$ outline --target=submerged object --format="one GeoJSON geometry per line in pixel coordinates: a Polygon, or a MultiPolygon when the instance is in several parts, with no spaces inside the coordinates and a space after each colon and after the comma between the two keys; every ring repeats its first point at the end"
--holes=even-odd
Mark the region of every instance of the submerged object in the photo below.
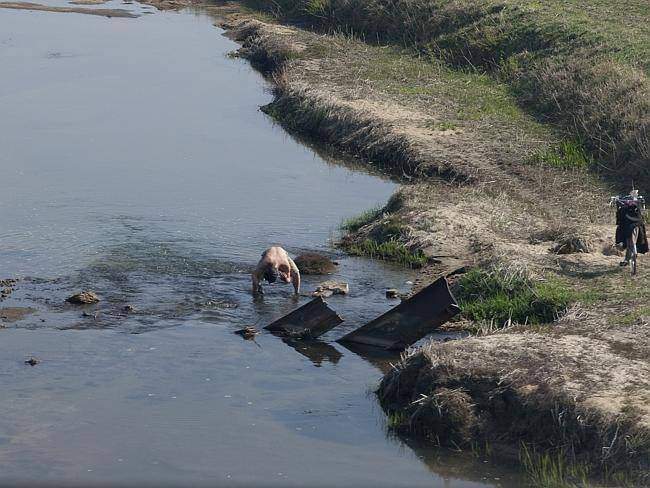
{"type": "Polygon", "coordinates": [[[32,366],[34,366],[40,363],[40,360],[34,357],[31,357],[23,362],[26,364],[32,366]]]}
{"type": "Polygon", "coordinates": [[[255,339],[253,338],[260,332],[253,326],[248,326],[241,329],[234,331],[234,334],[240,335],[242,337],[247,340],[255,339]]]}
{"type": "Polygon", "coordinates": [[[326,281],[317,286],[315,290],[312,294],[312,296],[319,296],[325,298],[334,295],[344,295],[349,294],[349,287],[348,283],[332,281],[326,281]]]}
{"type": "Polygon", "coordinates": [[[427,287],[374,320],[340,338],[337,342],[344,343],[356,343],[369,345],[391,350],[400,350],[406,348],[433,331],[459,313],[460,309],[448,286],[446,279],[442,277],[427,287]]]}
{"type": "Polygon", "coordinates": [[[299,338],[316,338],[343,322],[343,319],[333,310],[329,307],[322,297],[317,297],[283,317],[263,328],[280,335],[299,338]]]}

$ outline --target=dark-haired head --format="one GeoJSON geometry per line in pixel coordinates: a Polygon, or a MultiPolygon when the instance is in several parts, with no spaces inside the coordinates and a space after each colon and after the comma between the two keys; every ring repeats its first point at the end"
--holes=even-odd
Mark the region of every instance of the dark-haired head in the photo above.
{"type": "Polygon", "coordinates": [[[268,267],[265,272],[264,274],[264,278],[267,282],[271,283],[275,283],[279,277],[279,273],[277,269],[272,267],[268,267]]]}

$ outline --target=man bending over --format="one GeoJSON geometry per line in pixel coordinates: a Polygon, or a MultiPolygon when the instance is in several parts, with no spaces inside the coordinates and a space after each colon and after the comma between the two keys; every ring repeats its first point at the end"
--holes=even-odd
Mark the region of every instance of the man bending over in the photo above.
{"type": "Polygon", "coordinates": [[[279,279],[286,283],[292,282],[294,288],[295,294],[298,294],[300,289],[300,273],[296,265],[283,248],[278,246],[274,246],[265,251],[252,275],[252,286],[254,295],[263,293],[261,282],[264,278],[268,283],[274,283],[279,279]]]}

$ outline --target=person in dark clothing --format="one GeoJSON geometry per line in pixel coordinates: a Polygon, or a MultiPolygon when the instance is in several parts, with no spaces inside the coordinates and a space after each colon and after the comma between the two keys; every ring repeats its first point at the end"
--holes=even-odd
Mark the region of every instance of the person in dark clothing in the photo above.
{"type": "Polygon", "coordinates": [[[628,265],[631,259],[637,254],[644,254],[648,252],[648,243],[643,214],[644,206],[644,202],[643,197],[638,197],[638,190],[633,190],[631,194],[625,197],[614,197],[617,208],[616,222],[617,226],[616,233],[616,245],[621,249],[626,249],[626,255],[624,260],[620,264],[622,267],[628,265]]]}

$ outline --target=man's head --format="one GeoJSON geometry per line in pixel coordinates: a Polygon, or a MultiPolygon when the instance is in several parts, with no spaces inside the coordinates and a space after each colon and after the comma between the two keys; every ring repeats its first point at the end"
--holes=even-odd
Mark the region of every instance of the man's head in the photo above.
{"type": "Polygon", "coordinates": [[[277,280],[279,276],[279,272],[277,268],[273,266],[268,266],[264,272],[263,278],[269,283],[275,283],[277,280]]]}

